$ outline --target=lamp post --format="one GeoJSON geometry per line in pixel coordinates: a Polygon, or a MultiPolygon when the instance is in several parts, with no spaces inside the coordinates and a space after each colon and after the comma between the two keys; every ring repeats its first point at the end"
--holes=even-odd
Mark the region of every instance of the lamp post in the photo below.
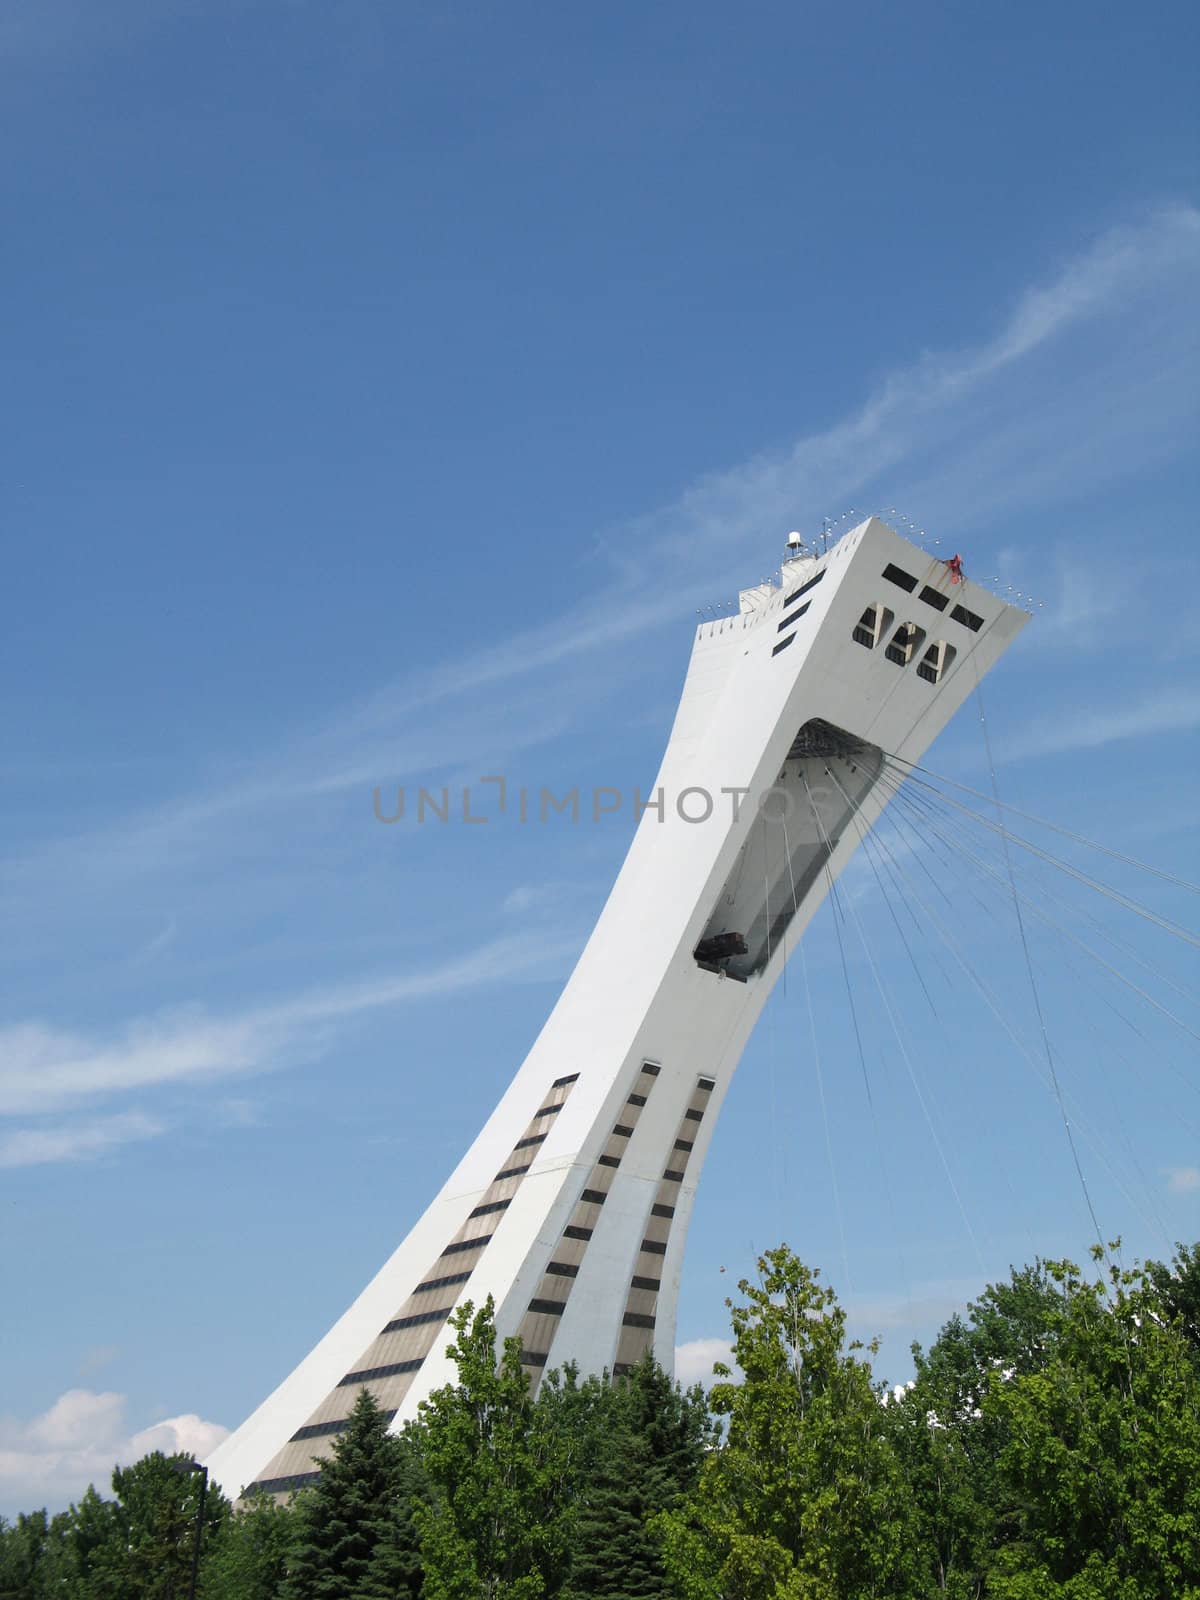
{"type": "Polygon", "coordinates": [[[208,1473],[205,1466],[191,1459],[176,1458],[171,1463],[174,1470],[185,1475],[196,1473],[201,1474],[201,1487],[196,1519],[188,1594],[188,1600],[195,1600],[201,1545],[208,1473]]]}

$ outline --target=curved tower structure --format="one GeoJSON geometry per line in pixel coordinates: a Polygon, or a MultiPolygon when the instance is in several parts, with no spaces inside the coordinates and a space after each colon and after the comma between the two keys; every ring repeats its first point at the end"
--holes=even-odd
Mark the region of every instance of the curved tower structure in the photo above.
{"type": "Polygon", "coordinates": [[[961,567],[931,557],[872,517],[823,553],[785,561],[778,580],[742,592],[739,615],[701,624],[664,759],[621,872],[575,970],[513,1082],[444,1188],[371,1283],[300,1365],[214,1453],[208,1467],[226,1491],[288,1492],[311,1481],[365,1384],[399,1427],[431,1390],[455,1378],[446,1319],[461,1300],[494,1298],[499,1333],[520,1336],[525,1367],[535,1382],[545,1367],[575,1360],[584,1371],[621,1370],[651,1349],[668,1369],[672,1363],[677,1295],[689,1216],[716,1118],[744,1047],[788,954],[888,799],[884,760],[915,762],[1029,618],[961,577],[961,567]]]}

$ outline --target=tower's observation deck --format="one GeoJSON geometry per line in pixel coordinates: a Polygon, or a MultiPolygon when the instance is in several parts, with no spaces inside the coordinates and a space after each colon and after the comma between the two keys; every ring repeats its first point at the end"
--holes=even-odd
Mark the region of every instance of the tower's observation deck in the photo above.
{"type": "Polygon", "coordinates": [[[663,764],[618,879],[568,984],[512,1084],[438,1197],[371,1283],[304,1361],[211,1458],[212,1475],[233,1495],[253,1484],[278,1493],[307,1483],[350,1415],[358,1389],[366,1384],[399,1426],[431,1390],[454,1378],[446,1319],[460,1300],[494,1298],[500,1334],[519,1334],[529,1375],[572,1359],[586,1372],[630,1365],[650,1348],[665,1366],[672,1362],[677,1294],[689,1215],[716,1116],[750,1032],[791,949],[886,802],[885,758],[915,762],[1029,619],[871,518],[822,554],[784,562],[779,581],[743,591],[738,615],[701,624],[663,764]]]}

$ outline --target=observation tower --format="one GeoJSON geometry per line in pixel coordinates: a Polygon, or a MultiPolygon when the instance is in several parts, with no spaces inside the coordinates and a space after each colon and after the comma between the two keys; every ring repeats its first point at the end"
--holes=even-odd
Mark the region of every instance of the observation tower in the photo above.
{"type": "Polygon", "coordinates": [[[794,534],[777,579],[741,592],[738,613],[700,624],[668,746],[622,869],[573,973],[513,1082],[434,1201],[365,1290],[302,1362],[209,1459],[210,1472],[228,1493],[287,1493],[311,1482],[366,1385],[398,1429],[432,1390],[455,1379],[447,1320],[460,1301],[494,1299],[498,1334],[520,1336],[524,1368],[536,1384],[545,1368],[574,1360],[584,1372],[623,1371],[650,1350],[669,1371],[672,1365],[678,1290],[690,1213],[716,1119],[743,1049],[789,953],[890,797],[885,766],[916,762],[1030,618],[963,577],[959,560],[938,560],[870,517],[822,552],[806,553],[794,534]]]}

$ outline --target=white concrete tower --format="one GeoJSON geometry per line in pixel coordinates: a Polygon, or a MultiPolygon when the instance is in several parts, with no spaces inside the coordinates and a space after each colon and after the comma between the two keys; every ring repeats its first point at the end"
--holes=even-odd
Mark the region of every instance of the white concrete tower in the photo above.
{"type": "Polygon", "coordinates": [[[787,956],[889,796],[881,777],[887,756],[915,762],[1029,619],[871,517],[824,552],[784,561],[779,580],[742,592],[740,614],[698,627],[684,690],[658,778],[620,874],[571,978],[512,1084],[442,1191],[372,1282],[311,1353],[209,1460],[210,1472],[232,1496],[252,1485],[280,1494],[311,1481],[365,1384],[399,1427],[432,1389],[454,1379],[446,1318],[461,1300],[494,1298],[499,1333],[519,1335],[530,1375],[572,1359],[585,1371],[620,1370],[651,1348],[666,1367],[672,1364],[677,1296],[689,1215],[716,1117],[748,1038],[787,956]]]}

